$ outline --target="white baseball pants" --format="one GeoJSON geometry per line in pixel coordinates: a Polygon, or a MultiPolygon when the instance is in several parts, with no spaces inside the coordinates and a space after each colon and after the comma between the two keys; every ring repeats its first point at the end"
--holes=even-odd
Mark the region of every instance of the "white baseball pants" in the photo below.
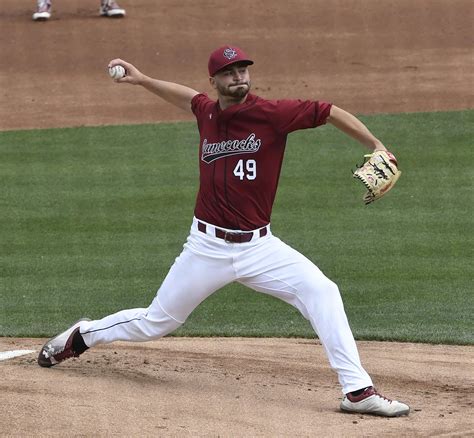
{"type": "Polygon", "coordinates": [[[251,241],[246,243],[229,243],[215,236],[214,227],[206,223],[206,234],[198,230],[198,220],[194,218],[190,233],[182,251],[170,270],[149,307],[124,310],[99,320],[82,322],[79,329],[88,347],[115,341],[146,341],[162,337],[177,329],[200,303],[217,290],[231,282],[236,281],[254,290],[277,297],[297,308],[311,324],[325,349],[331,366],[337,372],[344,394],[372,385],[371,379],[361,364],[355,341],[351,332],[337,285],[330,280],[307,258],[271,234],[270,228],[263,238],[256,230],[251,241]]]}

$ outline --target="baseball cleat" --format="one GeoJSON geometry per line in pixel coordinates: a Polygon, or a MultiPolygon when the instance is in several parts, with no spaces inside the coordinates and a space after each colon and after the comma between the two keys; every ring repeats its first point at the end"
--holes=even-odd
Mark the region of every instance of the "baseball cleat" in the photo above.
{"type": "Polygon", "coordinates": [[[118,5],[116,1],[112,0],[102,0],[101,3],[100,11],[100,15],[103,16],[113,18],[121,18],[125,16],[126,15],[126,11],[118,5]]]}
{"type": "Polygon", "coordinates": [[[37,11],[33,14],[32,19],[35,21],[44,21],[48,20],[51,16],[51,5],[49,1],[47,0],[39,0],[38,3],[37,7],[37,11]]]}
{"type": "Polygon", "coordinates": [[[45,343],[40,352],[37,360],[39,365],[43,367],[50,367],[72,357],[77,357],[84,351],[74,351],[73,344],[74,335],[79,332],[80,324],[83,321],[88,321],[90,320],[85,318],[78,321],[68,329],[62,333],[52,338],[45,343]]]}
{"type": "Polygon", "coordinates": [[[354,396],[350,394],[346,395],[341,403],[340,408],[342,411],[356,413],[378,415],[388,417],[396,417],[409,414],[410,409],[408,405],[395,400],[391,400],[378,393],[374,387],[368,387],[358,396],[354,396]]]}

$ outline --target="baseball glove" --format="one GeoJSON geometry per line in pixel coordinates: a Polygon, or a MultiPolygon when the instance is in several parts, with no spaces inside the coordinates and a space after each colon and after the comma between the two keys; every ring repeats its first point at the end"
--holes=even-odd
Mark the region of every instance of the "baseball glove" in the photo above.
{"type": "Polygon", "coordinates": [[[397,161],[394,155],[387,151],[377,150],[371,154],[365,155],[366,161],[353,172],[353,176],[361,181],[365,185],[368,190],[363,197],[364,203],[369,204],[386,194],[394,185],[402,173],[397,166],[397,161]]]}

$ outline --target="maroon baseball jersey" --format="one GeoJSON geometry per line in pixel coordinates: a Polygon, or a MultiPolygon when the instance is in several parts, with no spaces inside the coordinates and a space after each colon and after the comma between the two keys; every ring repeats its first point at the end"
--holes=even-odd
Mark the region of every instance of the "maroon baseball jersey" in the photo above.
{"type": "Polygon", "coordinates": [[[330,112],[331,104],[325,102],[293,100],[268,100],[249,94],[243,104],[234,105],[224,110],[220,109],[218,102],[211,100],[206,94],[198,94],[192,100],[192,110],[196,116],[200,135],[199,157],[200,161],[200,185],[194,213],[197,218],[220,227],[244,231],[257,229],[269,223],[276,192],[288,134],[295,130],[315,127],[324,124],[330,112]]]}

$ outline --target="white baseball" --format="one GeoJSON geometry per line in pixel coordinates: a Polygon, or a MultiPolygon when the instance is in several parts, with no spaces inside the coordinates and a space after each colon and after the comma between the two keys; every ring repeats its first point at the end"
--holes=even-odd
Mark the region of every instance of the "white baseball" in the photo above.
{"type": "Polygon", "coordinates": [[[110,67],[109,70],[109,75],[114,79],[119,79],[124,77],[126,73],[124,67],[120,65],[115,65],[117,66],[110,67]]]}

